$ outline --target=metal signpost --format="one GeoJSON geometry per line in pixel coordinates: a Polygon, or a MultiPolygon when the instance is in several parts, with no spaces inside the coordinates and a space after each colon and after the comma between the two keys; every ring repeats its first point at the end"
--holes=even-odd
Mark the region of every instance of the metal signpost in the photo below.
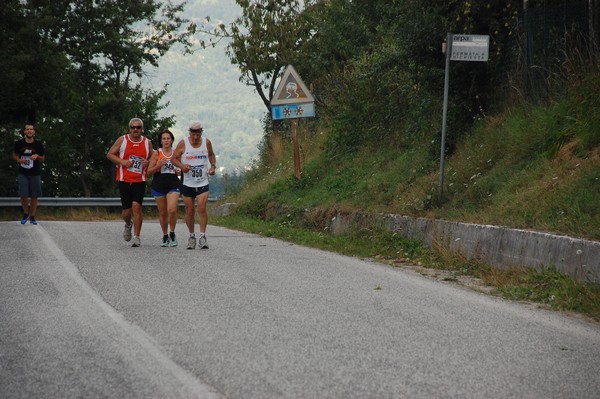
{"type": "Polygon", "coordinates": [[[441,141],[440,178],[439,186],[441,201],[443,194],[444,172],[445,152],[446,125],[448,101],[449,81],[449,75],[450,61],[475,61],[484,62],[488,60],[489,56],[489,35],[479,35],[457,34],[448,33],[447,38],[445,51],[446,55],[444,90],[443,109],[443,115],[441,141]]]}
{"type": "Polygon", "coordinates": [[[294,162],[295,178],[301,179],[301,170],[297,126],[298,118],[311,117],[315,117],[314,99],[304,83],[295,70],[292,65],[288,65],[279,83],[271,102],[271,111],[273,120],[287,119],[291,119],[294,156],[294,162]]]}

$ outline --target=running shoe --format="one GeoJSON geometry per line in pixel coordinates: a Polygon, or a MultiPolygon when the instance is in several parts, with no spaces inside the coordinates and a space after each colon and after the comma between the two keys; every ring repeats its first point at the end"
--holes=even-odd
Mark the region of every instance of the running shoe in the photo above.
{"type": "Polygon", "coordinates": [[[169,246],[170,241],[169,236],[165,234],[162,239],[161,247],[165,247],[169,246]]]}
{"type": "Polygon", "coordinates": [[[34,216],[30,216],[29,218],[30,224],[35,225],[37,225],[38,224],[34,216]]]}
{"type": "Polygon", "coordinates": [[[207,249],[209,248],[207,244],[207,240],[205,236],[201,236],[198,241],[198,242],[200,249],[207,249]]]}
{"type": "Polygon", "coordinates": [[[188,242],[187,250],[188,249],[195,249],[196,245],[196,241],[195,237],[189,237],[188,242]]]}
{"type": "Polygon", "coordinates": [[[27,214],[23,214],[22,216],[21,223],[22,225],[26,224],[29,217],[29,215],[27,214]]]}
{"type": "Polygon", "coordinates": [[[123,237],[125,241],[130,241],[132,238],[132,224],[127,225],[127,223],[124,228],[123,235],[123,237]]]}
{"type": "Polygon", "coordinates": [[[132,242],[132,247],[140,247],[141,243],[140,237],[134,236],[132,242]]]}
{"type": "Polygon", "coordinates": [[[170,232],[170,237],[171,247],[177,247],[177,243],[176,236],[174,232],[170,232]]]}

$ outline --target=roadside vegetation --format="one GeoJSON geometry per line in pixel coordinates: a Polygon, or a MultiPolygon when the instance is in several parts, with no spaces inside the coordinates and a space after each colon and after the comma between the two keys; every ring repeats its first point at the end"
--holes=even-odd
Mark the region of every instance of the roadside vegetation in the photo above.
{"type": "Polygon", "coordinates": [[[564,97],[546,105],[521,104],[509,107],[496,115],[482,116],[457,144],[456,148],[446,161],[444,195],[439,199],[439,160],[430,155],[430,146],[423,142],[401,151],[391,145],[365,146],[360,150],[333,155],[322,149],[327,132],[302,130],[303,175],[298,181],[293,175],[293,157],[291,145],[279,146],[281,152],[271,155],[270,162],[259,166],[246,175],[246,186],[228,194],[226,201],[239,203],[243,212],[249,215],[264,217],[275,203],[292,208],[330,207],[347,211],[381,212],[537,230],[596,240],[600,239],[600,75],[595,74],[576,83],[564,97]]]}

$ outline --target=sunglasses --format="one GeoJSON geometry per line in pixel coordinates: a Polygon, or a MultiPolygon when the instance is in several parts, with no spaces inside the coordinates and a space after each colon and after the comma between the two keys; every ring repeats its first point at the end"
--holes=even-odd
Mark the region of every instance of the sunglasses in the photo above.
{"type": "Polygon", "coordinates": [[[130,128],[133,129],[141,129],[144,128],[140,125],[136,125],[138,126],[131,125],[130,128]]]}
{"type": "Polygon", "coordinates": [[[202,133],[203,129],[190,129],[188,130],[192,133],[202,133]]]}

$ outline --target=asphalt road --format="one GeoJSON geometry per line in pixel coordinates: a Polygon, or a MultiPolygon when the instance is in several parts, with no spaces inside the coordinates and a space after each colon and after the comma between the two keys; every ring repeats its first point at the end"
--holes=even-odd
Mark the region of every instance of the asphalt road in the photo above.
{"type": "Polygon", "coordinates": [[[185,250],[185,224],[178,224],[179,248],[160,248],[158,223],[144,222],[141,247],[133,248],[122,240],[122,222],[42,222],[37,226],[0,221],[0,398],[487,398],[600,398],[600,327],[556,313],[498,299],[377,263],[306,248],[274,239],[208,226],[209,251],[185,250]]]}

